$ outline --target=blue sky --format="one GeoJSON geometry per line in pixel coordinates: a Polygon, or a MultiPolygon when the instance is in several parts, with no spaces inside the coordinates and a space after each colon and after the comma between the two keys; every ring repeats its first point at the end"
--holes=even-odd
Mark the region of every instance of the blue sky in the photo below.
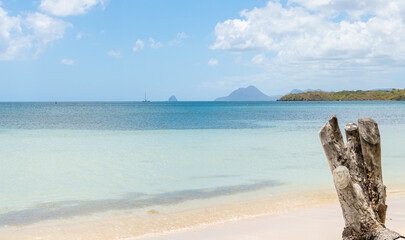
{"type": "Polygon", "coordinates": [[[236,88],[254,85],[269,95],[284,94],[295,88],[319,88],[327,90],[383,88],[387,87],[404,88],[405,44],[405,4],[391,0],[387,7],[386,1],[371,0],[366,6],[359,0],[309,1],[207,0],[203,1],[169,0],[40,0],[34,1],[0,0],[0,67],[1,75],[0,101],[141,101],[146,91],[150,100],[167,100],[173,93],[180,100],[211,100],[217,97],[227,95],[236,88]]]}

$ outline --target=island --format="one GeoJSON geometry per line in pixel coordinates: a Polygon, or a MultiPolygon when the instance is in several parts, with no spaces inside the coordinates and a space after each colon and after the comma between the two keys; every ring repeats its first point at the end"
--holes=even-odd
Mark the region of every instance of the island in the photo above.
{"type": "Polygon", "coordinates": [[[170,102],[177,102],[178,101],[176,97],[173,95],[167,100],[170,102]]]}
{"type": "Polygon", "coordinates": [[[240,88],[234,91],[229,95],[225,97],[220,97],[215,99],[215,101],[275,101],[281,97],[279,96],[269,96],[265,94],[258,89],[254,86],[249,86],[245,88],[240,88]]]}
{"type": "Polygon", "coordinates": [[[291,94],[286,95],[280,98],[278,101],[405,101],[405,89],[393,89],[391,90],[382,90],[360,91],[362,90],[354,91],[346,91],[332,92],[314,91],[301,93],[291,94]]]}

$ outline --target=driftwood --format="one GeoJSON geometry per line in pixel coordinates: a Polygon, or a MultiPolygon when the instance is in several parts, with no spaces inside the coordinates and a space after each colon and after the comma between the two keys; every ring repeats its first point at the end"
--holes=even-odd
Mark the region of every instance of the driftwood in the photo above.
{"type": "Polygon", "coordinates": [[[345,128],[347,143],[345,144],[339,128],[338,121],[334,114],[330,119],[321,129],[319,134],[333,177],[334,183],[342,210],[345,222],[345,227],[342,234],[343,240],[384,240],[405,239],[403,236],[385,227],[385,223],[387,206],[385,203],[386,199],[386,188],[383,184],[381,161],[381,152],[380,135],[377,123],[372,118],[360,118],[357,125],[353,123],[348,123],[345,128]]]}

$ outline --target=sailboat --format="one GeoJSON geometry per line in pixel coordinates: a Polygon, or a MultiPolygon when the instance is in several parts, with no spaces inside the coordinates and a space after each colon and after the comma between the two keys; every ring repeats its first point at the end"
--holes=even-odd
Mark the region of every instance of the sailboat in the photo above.
{"type": "Polygon", "coordinates": [[[146,91],[145,93],[145,97],[143,101],[144,102],[149,102],[151,101],[147,99],[146,96],[146,91]]]}

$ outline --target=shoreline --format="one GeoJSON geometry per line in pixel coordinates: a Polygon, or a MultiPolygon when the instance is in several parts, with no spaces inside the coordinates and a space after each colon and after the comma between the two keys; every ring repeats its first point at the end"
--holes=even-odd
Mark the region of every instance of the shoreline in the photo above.
{"type": "Polygon", "coordinates": [[[154,208],[145,208],[143,213],[127,211],[120,211],[106,212],[89,216],[66,218],[55,220],[48,220],[37,223],[25,225],[5,226],[0,227],[0,240],[12,239],[19,240],[27,240],[32,239],[34,235],[39,239],[47,240],[56,239],[70,240],[77,239],[94,239],[101,240],[138,238],[143,236],[173,232],[189,229],[196,229],[228,222],[235,222],[267,215],[281,214],[299,209],[323,205],[337,201],[337,197],[330,192],[321,191],[310,191],[299,193],[286,193],[281,195],[269,196],[261,196],[251,199],[237,200],[230,202],[220,198],[208,205],[204,202],[200,205],[190,202],[185,206],[170,206],[169,210],[154,208]]]}
{"type": "MultiPolygon", "coordinates": [[[[142,218],[129,212],[105,213],[89,217],[78,217],[70,219],[53,220],[24,226],[12,226],[0,227],[0,240],[6,239],[25,240],[36,238],[45,240],[56,239],[71,240],[75,239],[118,240],[154,239],[162,237],[162,240],[173,236],[181,238],[191,233],[209,231],[225,226],[232,226],[262,219],[272,219],[289,216],[299,212],[314,211],[324,208],[328,209],[332,206],[339,206],[335,191],[325,192],[312,191],[310,192],[285,194],[281,196],[262,197],[257,199],[194,209],[175,211],[170,213],[158,212],[150,212],[146,218],[142,218]]],[[[402,197],[405,203],[405,193],[402,189],[394,190],[389,193],[388,199],[402,197]]],[[[343,220],[339,208],[338,215],[334,218],[343,220]]]]}
{"type": "MultiPolygon", "coordinates": [[[[248,239],[261,240],[274,239],[293,240],[297,239],[312,240],[332,240],[341,239],[341,235],[344,227],[344,222],[339,203],[335,202],[322,206],[318,206],[311,208],[298,210],[282,214],[269,215],[245,220],[224,223],[208,226],[204,228],[198,228],[156,235],[152,235],[135,238],[121,239],[119,240],[186,240],[190,239],[197,240],[213,239],[230,240],[243,240],[248,239]]],[[[386,226],[392,230],[405,235],[405,198],[405,194],[399,195],[392,195],[387,199],[388,207],[386,226]]]]}

